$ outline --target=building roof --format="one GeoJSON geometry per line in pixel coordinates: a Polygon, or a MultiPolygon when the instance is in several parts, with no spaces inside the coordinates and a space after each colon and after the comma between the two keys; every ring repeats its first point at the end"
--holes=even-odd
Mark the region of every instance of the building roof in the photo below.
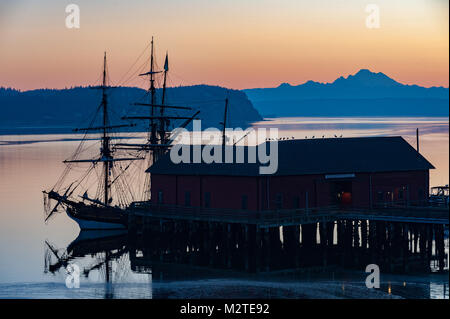
{"type": "MultiPolygon", "coordinates": [[[[339,138],[325,138],[278,141],[278,169],[274,175],[290,175],[333,174],[372,172],[412,171],[434,169],[433,165],[429,162],[401,137],[390,137],[339,138]]],[[[230,176],[260,176],[259,168],[266,165],[259,162],[257,156],[257,163],[248,163],[248,151],[253,147],[241,146],[229,147],[236,151],[240,148],[245,154],[244,163],[214,163],[208,164],[203,162],[199,163],[192,163],[192,147],[185,146],[190,152],[191,163],[173,163],[170,157],[170,152],[161,158],[146,171],[155,174],[182,175],[207,175],[230,176]]]]}

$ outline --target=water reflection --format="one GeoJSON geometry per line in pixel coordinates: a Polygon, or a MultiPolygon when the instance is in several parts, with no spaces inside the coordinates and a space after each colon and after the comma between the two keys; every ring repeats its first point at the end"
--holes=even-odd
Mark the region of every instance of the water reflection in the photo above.
{"type": "MultiPolygon", "coordinates": [[[[248,272],[243,265],[237,267],[228,261],[237,256],[219,254],[219,247],[208,247],[204,245],[193,245],[188,242],[178,242],[167,240],[165,245],[160,245],[162,237],[155,236],[153,241],[149,235],[135,236],[123,231],[82,231],[75,240],[63,249],[58,249],[47,240],[46,244],[44,272],[49,276],[59,276],[61,283],[57,288],[69,297],[83,298],[87,296],[91,298],[268,298],[448,298],[448,285],[440,275],[425,279],[408,275],[386,275],[382,280],[381,289],[369,289],[365,287],[365,273],[344,271],[330,267],[321,271],[313,271],[309,270],[280,272],[279,269],[272,271],[262,271],[257,274],[248,272]],[[66,266],[75,262],[81,269],[81,282],[79,290],[66,288],[63,283],[66,275],[66,266]]],[[[173,232],[167,232],[167,236],[173,236],[173,232]]]]}
{"type": "Polygon", "coordinates": [[[103,297],[107,299],[116,297],[115,292],[115,285],[135,283],[148,283],[149,292],[151,292],[151,273],[139,272],[133,273],[130,268],[128,236],[127,232],[122,230],[112,230],[108,231],[84,231],[80,232],[77,238],[65,249],[58,249],[48,241],[45,241],[46,247],[45,252],[44,273],[55,275],[67,274],[67,266],[73,264],[79,266],[82,285],[91,283],[97,284],[104,283],[104,293],[103,297]]]}
{"type": "MultiPolygon", "coordinates": [[[[46,226],[43,222],[41,190],[55,182],[64,168],[63,160],[70,156],[78,144],[79,135],[50,134],[46,135],[0,135],[0,256],[0,298],[102,298],[111,295],[115,298],[133,298],[222,297],[230,296],[284,298],[333,298],[337,297],[360,298],[376,297],[383,298],[387,296],[387,280],[391,281],[392,296],[402,296],[408,298],[448,298],[448,275],[383,276],[381,291],[368,291],[364,284],[366,274],[362,271],[340,272],[333,270],[317,274],[278,274],[256,275],[233,269],[223,269],[211,266],[208,258],[199,258],[206,264],[192,265],[180,260],[144,260],[144,252],[137,248],[135,259],[130,257],[131,247],[148,246],[133,243],[126,235],[114,249],[108,250],[111,255],[120,250],[122,256],[110,259],[111,281],[114,287],[113,294],[108,294],[105,283],[106,270],[104,261],[106,252],[99,249],[105,246],[99,238],[97,251],[86,250],[84,256],[80,249],[70,245],[78,235],[77,225],[63,214],[59,215],[46,226]],[[58,266],[58,259],[45,242],[46,238],[61,259],[66,250],[71,251],[69,262],[78,262],[83,269],[100,264],[89,272],[89,276],[82,275],[81,289],[68,289],[65,285],[66,269],[61,263],[58,271],[43,273],[44,265],[43,250],[52,256],[51,264],[58,266]]],[[[421,153],[437,167],[430,172],[430,186],[449,184],[448,118],[296,118],[262,122],[265,126],[276,124],[280,131],[280,136],[293,136],[297,138],[341,135],[345,137],[360,136],[401,135],[415,147],[415,128],[419,127],[421,134],[421,153]]],[[[171,255],[165,252],[163,259],[171,255]]],[[[147,242],[154,241],[150,237],[147,242]]]]}

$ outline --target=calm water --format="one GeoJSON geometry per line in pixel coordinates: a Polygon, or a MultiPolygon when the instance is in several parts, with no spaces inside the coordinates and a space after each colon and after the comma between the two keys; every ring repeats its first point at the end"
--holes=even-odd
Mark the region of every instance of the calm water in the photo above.
{"type": "MultiPolygon", "coordinates": [[[[174,269],[169,264],[155,277],[156,272],[148,269],[144,272],[130,270],[130,260],[126,253],[111,262],[112,285],[105,285],[104,253],[97,253],[75,259],[82,269],[92,269],[87,276],[82,276],[80,289],[68,289],[65,285],[66,273],[62,267],[59,271],[45,272],[47,263],[54,263],[65,257],[66,249],[79,233],[78,226],[63,214],[59,214],[48,224],[44,225],[43,199],[42,190],[52,186],[58,178],[65,166],[60,162],[70,156],[78,144],[77,136],[61,135],[1,135],[0,143],[0,298],[18,297],[23,298],[101,298],[105,297],[130,298],[252,297],[275,298],[388,298],[393,297],[416,298],[448,298],[448,275],[381,275],[382,287],[378,290],[369,290],[364,286],[365,273],[354,271],[336,271],[313,275],[252,275],[209,269],[196,269],[180,266],[174,269]]],[[[420,128],[420,152],[437,168],[430,173],[430,186],[449,184],[449,118],[282,118],[259,122],[256,126],[277,126],[280,130],[280,136],[302,138],[344,136],[370,136],[401,135],[415,148],[415,128],[420,128]]]]}

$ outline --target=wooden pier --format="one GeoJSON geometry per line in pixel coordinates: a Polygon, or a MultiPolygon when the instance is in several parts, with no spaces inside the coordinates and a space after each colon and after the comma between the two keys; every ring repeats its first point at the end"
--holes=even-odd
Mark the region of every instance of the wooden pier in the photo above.
{"type": "Polygon", "coordinates": [[[155,242],[161,255],[157,260],[164,261],[164,255],[178,250],[180,255],[179,260],[192,258],[193,255],[203,254],[203,259],[213,263],[216,258],[222,258],[223,263],[231,267],[237,263],[241,269],[258,272],[280,270],[286,268],[337,266],[364,268],[369,263],[378,264],[382,270],[392,272],[403,272],[414,271],[427,272],[431,271],[431,260],[436,264],[436,271],[443,271],[448,268],[444,232],[449,223],[449,210],[445,207],[428,207],[391,205],[368,209],[329,207],[289,210],[265,211],[260,212],[210,209],[158,205],[152,206],[147,203],[135,203],[129,215],[129,228],[140,240],[155,242]]]}
{"type": "Polygon", "coordinates": [[[266,211],[257,211],[226,209],[215,209],[167,205],[152,205],[147,202],[137,202],[132,206],[130,217],[142,217],[169,220],[183,220],[209,222],[233,223],[255,225],[261,228],[307,224],[340,220],[362,220],[383,221],[449,225],[449,209],[445,207],[417,206],[383,205],[374,209],[362,208],[341,208],[334,206],[298,209],[289,209],[266,211]]]}

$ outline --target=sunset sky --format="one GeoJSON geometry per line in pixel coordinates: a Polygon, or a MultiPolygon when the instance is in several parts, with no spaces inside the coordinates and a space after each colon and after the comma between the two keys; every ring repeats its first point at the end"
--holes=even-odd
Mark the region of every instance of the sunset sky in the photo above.
{"type": "Polygon", "coordinates": [[[311,80],[329,83],[338,77],[356,73],[360,68],[367,68],[375,72],[382,72],[400,82],[425,86],[449,86],[449,4],[448,0],[317,0],[313,1],[293,0],[97,0],[0,0],[0,86],[22,89],[55,88],[95,84],[100,75],[103,52],[107,50],[110,76],[113,84],[146,87],[146,82],[134,76],[128,79],[135,69],[144,64],[149,52],[145,53],[129,74],[125,74],[136,59],[148,45],[153,34],[155,40],[158,63],[161,67],[167,49],[170,57],[170,85],[212,84],[238,89],[260,87],[274,87],[285,81],[295,85],[311,80]],[[69,29],[65,27],[66,6],[71,3],[79,4],[80,11],[80,29],[69,29]],[[380,6],[380,29],[368,29],[365,23],[368,13],[364,10],[369,2],[380,6]]]}

